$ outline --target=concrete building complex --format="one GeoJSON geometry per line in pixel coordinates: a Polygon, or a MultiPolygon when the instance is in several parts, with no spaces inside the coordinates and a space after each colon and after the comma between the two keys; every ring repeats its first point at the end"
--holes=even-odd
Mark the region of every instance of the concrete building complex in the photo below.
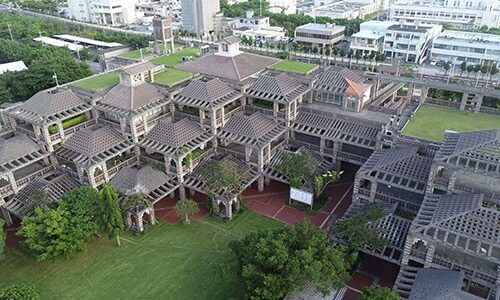
{"type": "Polygon", "coordinates": [[[214,31],[214,18],[220,10],[220,4],[219,0],[182,0],[181,4],[182,8],[182,26],[186,29],[190,31],[194,32],[198,34],[208,34],[214,31]]]}
{"type": "Polygon", "coordinates": [[[98,0],[94,1],[82,0],[68,0],[69,13],[69,17],[80,21],[102,24],[117,25],[136,23],[137,17],[135,10],[135,5],[141,1],[137,0],[98,0]]]}
{"type": "Polygon", "coordinates": [[[463,29],[480,28],[484,26],[492,28],[500,27],[500,3],[496,0],[472,0],[468,1],[460,0],[453,1],[441,0],[437,1],[433,0],[421,1],[406,1],[398,4],[398,2],[391,6],[390,15],[390,20],[401,22],[407,24],[419,24],[423,23],[430,24],[448,24],[456,29],[463,29]]]}
{"type": "Polygon", "coordinates": [[[470,32],[446,30],[434,39],[431,51],[431,59],[449,61],[459,63],[466,62],[470,64],[490,65],[494,63],[498,65],[500,62],[500,36],[496,35],[470,32]]]}
{"type": "Polygon", "coordinates": [[[236,28],[233,30],[233,34],[239,37],[245,36],[251,38],[255,41],[279,41],[285,37],[285,29],[281,27],[273,26],[270,25],[270,17],[256,16],[253,11],[247,11],[245,17],[236,18],[236,28]]]}
{"type": "Polygon", "coordinates": [[[351,38],[350,48],[354,50],[354,51],[359,50],[363,55],[369,53],[373,51],[384,53],[384,42],[387,30],[390,27],[399,23],[391,21],[378,21],[372,20],[360,24],[360,31],[352,35],[351,38]]]}
{"type": "Polygon", "coordinates": [[[322,47],[328,46],[332,46],[340,42],[344,39],[345,30],[345,26],[341,26],[333,24],[325,24],[310,23],[300,26],[295,29],[295,41],[298,42],[312,45],[322,47]]]}

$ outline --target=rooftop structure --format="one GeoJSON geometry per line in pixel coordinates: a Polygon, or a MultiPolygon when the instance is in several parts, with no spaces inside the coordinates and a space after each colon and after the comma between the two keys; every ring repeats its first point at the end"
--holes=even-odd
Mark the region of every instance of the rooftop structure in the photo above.
{"type": "Polygon", "coordinates": [[[129,24],[137,22],[137,16],[135,10],[135,4],[140,1],[136,0],[99,0],[90,2],[83,0],[68,0],[69,12],[70,18],[80,21],[109,25],[129,24]]]}
{"type": "Polygon", "coordinates": [[[66,42],[61,40],[48,37],[38,37],[33,39],[34,41],[41,42],[41,43],[51,45],[51,46],[67,48],[72,51],[77,52],[81,51],[86,47],[79,45],[75,44],[77,43],[66,42]]]}
{"type": "Polygon", "coordinates": [[[220,11],[220,4],[219,0],[182,0],[182,26],[188,30],[194,32],[198,34],[208,34],[214,30],[214,18],[216,14],[220,11]]]}
{"type": "Polygon", "coordinates": [[[295,41],[314,45],[318,45],[321,47],[334,45],[338,43],[344,39],[345,26],[341,26],[333,24],[327,24],[310,23],[300,26],[295,29],[295,41]]]}
{"type": "Polygon", "coordinates": [[[271,41],[279,41],[285,37],[285,29],[281,27],[274,26],[270,26],[269,17],[264,17],[254,16],[253,11],[247,11],[245,18],[238,18],[238,22],[235,29],[233,30],[233,34],[240,37],[245,36],[251,38],[256,41],[262,41],[260,42],[271,41]]]}
{"type": "Polygon", "coordinates": [[[477,64],[484,65],[499,64],[500,60],[500,36],[491,34],[486,34],[474,32],[469,32],[445,30],[434,39],[431,50],[431,59],[450,61],[458,64],[459,63],[465,62],[469,64],[477,64]]]}
{"type": "Polygon", "coordinates": [[[2,74],[6,72],[16,72],[26,70],[28,69],[26,65],[25,65],[23,61],[14,61],[16,62],[12,62],[0,64],[0,74],[2,74]]]}
{"type": "Polygon", "coordinates": [[[81,44],[93,46],[101,48],[110,48],[123,46],[122,44],[115,42],[105,42],[97,40],[81,37],[72,35],[64,34],[62,35],[54,35],[55,38],[63,40],[70,42],[75,42],[81,44]]]}
{"type": "Polygon", "coordinates": [[[305,14],[314,17],[327,17],[335,19],[336,18],[349,19],[364,18],[368,14],[376,12],[381,7],[377,1],[370,2],[360,1],[353,1],[343,0],[336,2],[331,2],[324,4],[320,6],[314,6],[305,14]]]}
{"type": "Polygon", "coordinates": [[[397,22],[389,21],[380,21],[370,20],[360,24],[360,32],[355,33],[351,36],[352,40],[351,41],[350,48],[354,50],[358,50],[362,52],[362,55],[371,53],[372,51],[379,52],[383,52],[384,40],[386,33],[387,29],[392,26],[397,24],[397,22]]]}

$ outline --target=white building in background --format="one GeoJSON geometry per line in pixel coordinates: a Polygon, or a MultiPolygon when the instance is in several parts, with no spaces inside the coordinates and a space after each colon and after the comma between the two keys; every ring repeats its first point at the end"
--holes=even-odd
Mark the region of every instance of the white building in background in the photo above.
{"type": "Polygon", "coordinates": [[[85,0],[68,0],[69,17],[81,21],[102,24],[116,25],[131,24],[137,22],[137,15],[135,11],[135,5],[141,1],[137,0],[91,0],[93,1],[85,0]]]}
{"type": "Polygon", "coordinates": [[[181,4],[182,6],[182,24],[183,28],[198,34],[208,34],[214,32],[214,18],[220,10],[220,0],[182,0],[181,4]]]}
{"type": "Polygon", "coordinates": [[[384,40],[387,29],[391,26],[399,23],[392,21],[378,21],[372,20],[360,24],[360,31],[352,35],[351,38],[350,48],[356,51],[357,50],[361,51],[363,56],[364,55],[373,51],[383,53],[384,49],[384,40]]]}
{"type": "Polygon", "coordinates": [[[333,24],[325,24],[309,23],[304,25],[303,25],[296,28],[294,36],[295,36],[295,41],[321,47],[326,45],[331,46],[338,43],[344,39],[344,36],[346,27],[333,24]]]}
{"type": "Polygon", "coordinates": [[[274,13],[278,13],[291,14],[296,14],[297,8],[297,0],[268,0],[269,4],[269,10],[274,13]]]}
{"type": "Polygon", "coordinates": [[[256,41],[278,41],[284,38],[286,33],[284,28],[275,26],[270,26],[270,21],[269,17],[255,16],[253,11],[247,11],[245,17],[237,18],[236,27],[233,31],[233,34],[239,37],[245,36],[251,38],[256,41]]]}
{"type": "Polygon", "coordinates": [[[397,24],[387,27],[384,39],[384,45],[383,49],[386,57],[392,59],[401,60],[407,62],[413,62],[419,64],[423,63],[427,59],[431,45],[432,40],[439,35],[442,30],[442,25],[411,25],[397,24]]]}
{"type": "Polygon", "coordinates": [[[391,20],[409,24],[425,23],[428,24],[448,24],[457,29],[464,29],[479,28],[484,26],[491,27],[500,27],[500,0],[414,0],[395,3],[391,6],[390,15],[391,20]]]}
{"type": "Polygon", "coordinates": [[[492,63],[500,64],[500,35],[485,34],[473,32],[469,32],[446,30],[434,39],[431,51],[431,55],[432,59],[448,61],[459,63],[466,62],[470,64],[484,64],[489,65],[492,63]]]}
{"type": "Polygon", "coordinates": [[[336,18],[349,19],[364,18],[368,14],[374,13],[380,10],[383,1],[373,0],[358,0],[360,1],[345,0],[334,2],[327,0],[318,2],[323,5],[319,5],[311,6],[304,14],[314,17],[323,17],[336,18]]]}

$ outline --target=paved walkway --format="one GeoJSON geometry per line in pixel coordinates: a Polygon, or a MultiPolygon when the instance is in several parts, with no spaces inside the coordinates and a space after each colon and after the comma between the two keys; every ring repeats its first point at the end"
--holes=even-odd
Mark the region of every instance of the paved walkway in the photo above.
{"type": "MultiPolygon", "coordinates": [[[[181,219],[176,213],[174,208],[176,204],[180,199],[177,196],[173,198],[167,197],[162,199],[154,205],[155,212],[156,218],[160,219],[168,223],[174,224],[181,220],[181,219]]],[[[206,201],[207,197],[205,194],[195,193],[195,195],[187,195],[187,198],[192,199],[198,203],[199,212],[192,217],[192,219],[197,220],[208,214],[208,210],[206,201]]]]}

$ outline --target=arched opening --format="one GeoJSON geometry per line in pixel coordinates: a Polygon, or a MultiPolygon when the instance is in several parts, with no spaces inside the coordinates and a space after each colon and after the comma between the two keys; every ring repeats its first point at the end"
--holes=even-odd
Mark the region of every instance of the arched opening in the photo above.
{"type": "Polygon", "coordinates": [[[223,202],[219,202],[218,207],[219,215],[224,216],[222,215],[226,215],[226,207],[223,202]]]}
{"type": "Polygon", "coordinates": [[[143,224],[146,225],[152,225],[152,219],[150,214],[146,212],[143,215],[143,224]]]}

